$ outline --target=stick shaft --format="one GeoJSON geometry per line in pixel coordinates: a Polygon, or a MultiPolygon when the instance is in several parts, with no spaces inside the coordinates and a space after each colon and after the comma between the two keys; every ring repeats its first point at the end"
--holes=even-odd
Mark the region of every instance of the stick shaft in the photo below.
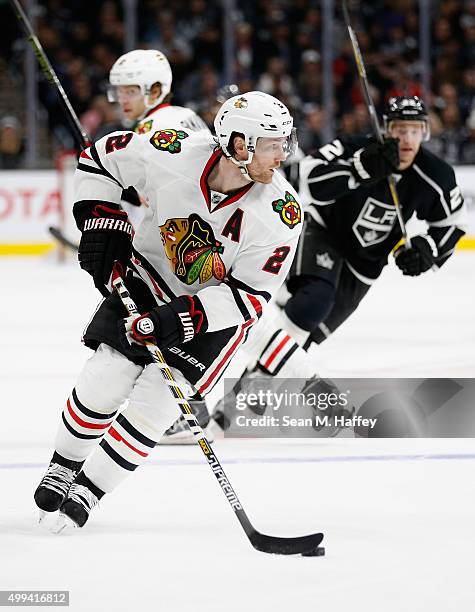
{"type": "MultiPolygon", "coordinates": [[[[201,427],[196,419],[188,402],[185,398],[175,380],[171,371],[158,347],[150,342],[146,344],[154,362],[160,367],[161,373],[180,409],[187,423],[217,480],[225,496],[247,534],[253,529],[245,512],[219,461],[210,446],[201,427]]],[[[139,315],[137,308],[128,291],[120,275],[114,275],[113,285],[127,310],[130,315],[139,315]]]]}
{"type": "MultiPolygon", "coordinates": [[[[369,86],[364,62],[356,35],[352,27],[346,0],[342,0],[343,13],[352,46],[355,61],[363,93],[374,132],[379,142],[383,143],[383,135],[377,115],[376,109],[369,90],[369,86]]],[[[388,176],[388,182],[391,195],[395,207],[398,220],[404,241],[407,247],[411,245],[408,237],[405,222],[402,213],[400,201],[397,192],[395,179],[393,175],[388,176]]]]}
{"type": "Polygon", "coordinates": [[[32,47],[41,68],[49,83],[55,87],[59,95],[61,105],[72,126],[75,140],[81,149],[86,148],[91,142],[87,132],[81,124],[45,52],[40,42],[34,32],[30,22],[19,1],[20,0],[9,0],[12,6],[18,19],[22,26],[32,47]]]}
{"type": "MultiPolygon", "coordinates": [[[[253,547],[262,552],[288,555],[316,551],[324,537],[323,533],[315,533],[303,536],[290,538],[270,536],[259,532],[252,525],[226,475],[219,461],[206,438],[202,429],[195,417],[189,404],[175,381],[171,371],[158,347],[148,342],[147,347],[153,360],[160,369],[163,377],[178,405],[188,425],[199,445],[227,500],[238,519],[245,533],[253,547]]],[[[123,304],[130,315],[139,315],[138,311],[120,275],[119,270],[114,268],[112,285],[116,289],[123,304]]]]}

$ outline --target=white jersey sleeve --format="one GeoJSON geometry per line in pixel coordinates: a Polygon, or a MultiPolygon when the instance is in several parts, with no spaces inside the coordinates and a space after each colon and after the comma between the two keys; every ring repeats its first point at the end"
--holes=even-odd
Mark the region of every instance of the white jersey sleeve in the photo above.
{"type": "Polygon", "coordinates": [[[202,289],[197,294],[203,304],[208,320],[208,331],[214,331],[230,326],[229,321],[233,325],[241,324],[253,319],[255,323],[260,318],[263,309],[282,285],[288,273],[296,251],[299,234],[295,234],[286,240],[280,239],[250,246],[239,253],[228,276],[223,284],[202,289]]]}
{"type": "Polygon", "coordinates": [[[142,160],[143,150],[143,143],[138,136],[131,132],[115,132],[102,138],[81,153],[74,179],[75,197],[76,202],[84,200],[97,200],[120,204],[122,191],[128,187],[133,186],[140,192],[144,190],[146,181],[142,160]]]}

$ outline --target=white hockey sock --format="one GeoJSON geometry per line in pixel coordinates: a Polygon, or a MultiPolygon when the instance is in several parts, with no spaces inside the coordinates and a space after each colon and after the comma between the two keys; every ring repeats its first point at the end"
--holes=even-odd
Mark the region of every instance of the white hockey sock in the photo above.
{"type": "Polygon", "coordinates": [[[105,492],[111,492],[132,472],[147,459],[151,451],[157,444],[157,440],[147,437],[132,425],[126,414],[121,414],[107,432],[100,445],[86,463],[83,469],[86,476],[97,486],[105,492]]]}
{"type": "Polygon", "coordinates": [[[91,410],[81,403],[74,388],[71,395],[68,399],[65,407],[62,413],[62,421],[58,428],[55,443],[55,448],[58,453],[64,457],[76,461],[83,461],[100,441],[111,424],[118,410],[106,414],[102,414],[91,410]]]}
{"type": "Polygon", "coordinates": [[[307,379],[316,374],[316,367],[308,355],[286,331],[281,329],[276,331],[264,349],[259,359],[258,363],[261,368],[273,376],[281,378],[288,378],[307,379]]]}
{"type": "Polygon", "coordinates": [[[65,458],[76,461],[83,461],[98,444],[111,424],[121,404],[127,399],[142,368],[132,363],[112,348],[105,345],[101,345],[86,363],[71,394],[62,413],[62,418],[56,435],[55,446],[56,451],[65,458]]]}
{"type": "MultiPolygon", "coordinates": [[[[144,368],[133,389],[128,406],[110,427],[100,445],[84,465],[84,473],[97,487],[106,492],[112,492],[128,475],[145,462],[164,433],[176,420],[181,413],[156,364],[150,364],[144,368]]],[[[178,379],[185,394],[190,396],[190,390],[180,373],[173,369],[174,377],[178,379]]]]}
{"type": "Polygon", "coordinates": [[[287,315],[284,310],[280,310],[279,317],[276,323],[279,323],[281,328],[287,332],[301,347],[305,344],[308,339],[310,335],[310,332],[301,328],[301,327],[295,324],[287,315]]]}

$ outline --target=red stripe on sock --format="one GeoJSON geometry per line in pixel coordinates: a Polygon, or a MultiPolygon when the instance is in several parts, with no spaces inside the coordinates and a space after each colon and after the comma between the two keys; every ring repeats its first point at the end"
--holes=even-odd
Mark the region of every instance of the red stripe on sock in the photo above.
{"type": "Polygon", "coordinates": [[[263,364],[265,368],[268,368],[279,352],[291,338],[287,334],[284,338],[278,345],[275,349],[271,354],[265,363],[263,364]]]}
{"type": "Polygon", "coordinates": [[[90,429],[104,429],[108,428],[113,421],[111,420],[104,424],[99,424],[89,423],[81,419],[73,410],[70,403],[69,398],[67,401],[67,407],[70,414],[73,419],[77,423],[82,427],[90,429]]]}
{"type": "Polygon", "coordinates": [[[147,457],[149,453],[143,453],[145,452],[141,451],[132,445],[126,440],[115,430],[113,426],[110,428],[108,433],[117,441],[122,442],[132,450],[134,451],[138,454],[143,457],[147,457]]]}

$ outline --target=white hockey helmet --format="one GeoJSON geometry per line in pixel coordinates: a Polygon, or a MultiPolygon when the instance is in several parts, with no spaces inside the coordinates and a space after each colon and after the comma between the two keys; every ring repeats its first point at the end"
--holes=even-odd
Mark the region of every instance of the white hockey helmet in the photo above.
{"type": "Polygon", "coordinates": [[[224,102],[215,117],[214,124],[218,142],[225,155],[239,167],[244,176],[251,180],[247,170],[247,165],[251,163],[255,150],[258,138],[276,138],[285,137],[284,149],[288,156],[294,153],[297,145],[296,131],[293,127],[293,119],[285,105],[271,95],[257,91],[247,93],[234,96],[224,102]],[[234,158],[229,150],[230,138],[233,133],[243,134],[246,146],[249,153],[247,161],[239,161],[234,158]]]}
{"type": "Polygon", "coordinates": [[[118,58],[112,67],[110,72],[109,79],[108,98],[110,102],[115,102],[118,100],[117,93],[117,86],[135,85],[139,86],[147,108],[153,107],[160,103],[171,90],[172,78],[172,71],[168,60],[164,54],[157,50],[147,50],[137,49],[129,52],[118,58]],[[148,98],[152,85],[158,82],[161,86],[161,94],[158,99],[149,105],[148,98]]]}

